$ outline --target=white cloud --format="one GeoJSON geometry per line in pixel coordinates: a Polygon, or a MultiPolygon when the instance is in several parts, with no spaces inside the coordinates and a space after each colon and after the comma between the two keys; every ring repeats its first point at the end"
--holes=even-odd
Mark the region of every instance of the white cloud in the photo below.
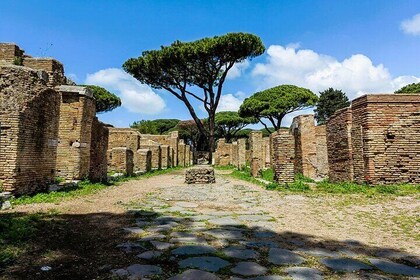
{"type": "Polygon", "coordinates": [[[278,45],[273,45],[268,48],[267,54],[268,54],[266,63],[257,63],[251,74],[259,80],[259,86],[258,90],[261,90],[282,84],[293,84],[299,86],[308,88],[317,93],[331,87],[343,90],[348,96],[350,100],[363,94],[368,93],[390,93],[409,83],[420,82],[420,77],[408,76],[401,76],[393,78],[387,69],[381,64],[375,66],[367,56],[360,54],[356,54],[341,61],[339,61],[333,57],[317,53],[312,50],[305,49],[299,50],[293,47],[285,47],[278,45]]]}
{"type": "Polygon", "coordinates": [[[404,33],[416,36],[416,35],[420,35],[420,13],[418,13],[411,18],[403,21],[400,26],[404,33]]]}
{"type": "Polygon", "coordinates": [[[127,108],[130,112],[146,114],[157,114],[163,111],[165,104],[164,100],[152,90],[149,86],[142,84],[130,75],[120,69],[114,68],[107,68],[109,69],[104,69],[92,74],[88,74],[84,84],[88,84],[101,86],[117,94],[121,98],[123,107],[127,108]]]}
{"type": "Polygon", "coordinates": [[[248,68],[249,68],[250,64],[248,60],[244,60],[244,61],[239,63],[235,63],[233,67],[230,69],[226,78],[231,80],[237,78],[241,76],[244,71],[248,68]]]}
{"type": "Polygon", "coordinates": [[[221,95],[221,96],[217,110],[218,112],[223,111],[238,111],[240,106],[242,103],[245,97],[245,93],[239,91],[235,94],[227,94],[221,95]]]}

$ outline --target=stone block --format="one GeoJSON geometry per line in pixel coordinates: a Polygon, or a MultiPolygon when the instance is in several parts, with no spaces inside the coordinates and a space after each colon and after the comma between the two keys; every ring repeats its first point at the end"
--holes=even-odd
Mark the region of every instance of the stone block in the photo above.
{"type": "Polygon", "coordinates": [[[215,179],[214,168],[210,166],[196,166],[186,170],[185,181],[188,184],[204,184],[215,183],[215,179]]]}

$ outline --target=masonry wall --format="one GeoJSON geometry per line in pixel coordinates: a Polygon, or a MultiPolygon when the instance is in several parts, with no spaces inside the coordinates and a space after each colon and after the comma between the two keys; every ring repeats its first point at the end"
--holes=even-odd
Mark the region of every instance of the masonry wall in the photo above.
{"type": "Polygon", "coordinates": [[[20,49],[17,45],[10,43],[0,43],[0,62],[9,64],[13,64],[14,63],[16,58],[21,58],[23,54],[23,50],[20,49]]]}
{"type": "Polygon", "coordinates": [[[280,184],[289,183],[294,182],[295,172],[295,138],[288,130],[280,129],[277,133],[273,133],[272,137],[273,147],[273,164],[274,180],[280,184]]]}
{"type": "Polygon", "coordinates": [[[178,145],[178,156],[177,154],[178,162],[178,166],[185,167],[185,156],[186,146],[183,139],[180,139],[178,145]]]}
{"type": "Polygon", "coordinates": [[[109,130],[109,148],[122,147],[126,147],[132,150],[133,151],[137,151],[140,147],[140,133],[137,131],[133,129],[129,128],[118,128],[110,127],[109,130]]]}
{"type": "Polygon", "coordinates": [[[108,171],[122,173],[128,175],[132,175],[134,171],[134,154],[132,150],[128,148],[124,147],[117,147],[109,150],[108,151],[108,171]]]}
{"type": "Polygon", "coordinates": [[[251,172],[253,176],[256,176],[259,172],[265,165],[264,149],[264,145],[262,133],[261,131],[251,131],[249,135],[249,139],[250,161],[251,167],[251,172]]]}
{"type": "Polygon", "coordinates": [[[151,165],[152,169],[161,169],[161,146],[156,142],[151,140],[147,140],[141,139],[140,142],[140,149],[148,149],[151,151],[152,155],[152,161],[151,165]]]}
{"type": "Polygon", "coordinates": [[[168,169],[166,168],[170,167],[170,149],[169,145],[160,145],[161,151],[161,168],[164,169],[168,169]]]}
{"type": "Polygon", "coordinates": [[[78,86],[62,86],[59,88],[61,96],[60,110],[59,129],[59,141],[57,149],[57,157],[56,176],[69,180],[81,180],[89,177],[90,166],[90,150],[93,120],[95,116],[95,103],[91,93],[86,88],[78,86]]]}
{"type": "Polygon", "coordinates": [[[135,172],[145,173],[151,171],[152,167],[152,152],[148,149],[140,149],[135,153],[138,155],[134,156],[134,162],[135,172]]]}
{"type": "Polygon", "coordinates": [[[238,143],[239,142],[235,141],[233,142],[232,143],[232,151],[231,160],[231,164],[237,168],[238,168],[239,164],[238,158],[239,160],[239,154],[238,143]]]}
{"type": "Polygon", "coordinates": [[[226,143],[225,139],[223,138],[218,140],[216,144],[217,146],[215,154],[215,165],[226,166],[232,164],[232,144],[230,143],[226,143]]]}
{"type": "Polygon", "coordinates": [[[60,97],[58,93],[47,86],[47,82],[42,72],[24,67],[9,65],[0,66],[0,183],[1,187],[18,195],[37,192],[46,188],[48,183],[54,180],[56,160],[56,149],[58,134],[58,126],[60,107],[60,97]]]}
{"type": "Polygon", "coordinates": [[[62,64],[58,61],[52,58],[33,58],[25,57],[23,60],[23,65],[33,69],[45,71],[48,75],[48,85],[54,87],[52,86],[57,86],[66,84],[66,79],[64,75],[64,68],[62,64]]]}
{"type": "Polygon", "coordinates": [[[326,126],[326,133],[327,147],[329,171],[328,176],[330,181],[334,182],[353,181],[354,177],[353,172],[353,162],[351,135],[352,113],[350,108],[345,108],[338,111],[332,116],[329,119],[326,126]]]}
{"type": "Polygon", "coordinates": [[[238,139],[238,169],[243,169],[243,168],[246,164],[246,151],[247,153],[246,146],[246,139],[242,138],[243,139],[238,139]]]}
{"type": "Polygon", "coordinates": [[[109,136],[109,129],[101,122],[100,122],[96,116],[93,120],[91,134],[90,164],[89,176],[89,180],[93,182],[101,182],[107,180],[107,156],[109,136]]]}

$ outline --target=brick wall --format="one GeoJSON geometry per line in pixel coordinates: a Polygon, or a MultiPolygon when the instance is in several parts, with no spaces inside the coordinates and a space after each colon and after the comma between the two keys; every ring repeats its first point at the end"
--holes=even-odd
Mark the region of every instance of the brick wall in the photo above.
{"type": "Polygon", "coordinates": [[[171,159],[172,165],[173,166],[178,166],[178,149],[179,135],[178,131],[172,131],[174,132],[170,132],[170,144],[169,144],[172,150],[172,152],[173,158],[171,159]]]}
{"type": "Polygon", "coordinates": [[[326,127],[325,125],[321,125],[319,126],[315,126],[315,131],[316,153],[316,162],[315,169],[316,177],[319,178],[327,178],[328,176],[328,157],[327,146],[326,131],[326,127]]]}
{"type": "Polygon", "coordinates": [[[238,147],[238,143],[239,142],[235,141],[233,142],[232,143],[232,148],[231,163],[232,165],[238,168],[239,163],[238,162],[238,155],[239,157],[238,153],[239,153],[238,147]]]}
{"type": "Polygon", "coordinates": [[[85,87],[77,86],[60,86],[59,89],[61,96],[59,127],[59,141],[57,149],[57,156],[56,175],[67,180],[80,180],[88,178],[90,166],[90,150],[93,120],[95,116],[95,103],[91,93],[85,87]]]}
{"type": "Polygon", "coordinates": [[[345,108],[338,111],[332,116],[329,119],[326,126],[328,159],[329,171],[328,176],[330,181],[334,182],[347,181],[352,181],[354,177],[353,174],[353,164],[352,162],[353,158],[352,153],[351,132],[352,114],[350,108],[345,108]]]}
{"type": "Polygon", "coordinates": [[[243,168],[246,164],[246,139],[242,138],[240,139],[238,139],[238,166],[236,166],[240,169],[244,169],[243,168]]]}
{"type": "Polygon", "coordinates": [[[161,169],[161,146],[156,142],[152,140],[148,140],[140,139],[140,149],[148,149],[151,151],[152,155],[152,169],[161,169]]]}
{"type": "Polygon", "coordinates": [[[114,172],[123,173],[127,175],[132,175],[134,170],[134,154],[132,150],[128,148],[124,147],[116,147],[109,150],[108,151],[108,171],[114,172]]]}
{"type": "MultiPolygon", "coordinates": [[[[360,183],[366,182],[374,184],[419,183],[420,179],[420,108],[420,94],[376,94],[363,96],[352,101],[351,110],[338,112],[327,124],[327,131],[332,131],[333,126],[337,124],[337,119],[344,118],[343,114],[351,114],[350,141],[351,145],[352,161],[347,161],[347,169],[353,168],[353,180],[360,183]]],[[[346,179],[333,169],[337,159],[333,157],[330,161],[331,177],[337,181],[346,179]]],[[[346,142],[347,135],[342,134],[338,141],[346,142]]],[[[328,134],[329,142],[333,141],[332,137],[339,137],[335,134],[328,134]]],[[[330,155],[338,149],[334,146],[335,150],[328,151],[330,155]]]]}
{"type": "Polygon", "coordinates": [[[166,168],[170,167],[170,149],[169,145],[160,145],[161,151],[161,168],[164,169],[168,169],[166,168]]]}
{"type": "Polygon", "coordinates": [[[132,150],[133,151],[137,151],[140,147],[140,133],[137,131],[133,129],[129,128],[118,128],[110,127],[109,130],[109,148],[111,149],[117,147],[126,147],[132,150]]]}
{"type": "Polygon", "coordinates": [[[217,147],[215,153],[215,165],[226,166],[232,164],[232,144],[230,143],[226,143],[225,139],[224,138],[217,140],[216,145],[217,147]]]}
{"type": "Polygon", "coordinates": [[[25,57],[23,60],[23,65],[33,69],[45,71],[48,75],[48,80],[49,80],[48,84],[51,86],[57,86],[61,85],[66,84],[66,79],[64,75],[64,68],[62,64],[58,61],[52,58],[31,58],[25,57]]]}
{"type": "Polygon", "coordinates": [[[100,122],[96,116],[93,120],[91,133],[90,162],[89,180],[95,182],[107,181],[107,157],[109,134],[109,129],[101,122],[100,122]]]}
{"type": "Polygon", "coordinates": [[[4,63],[13,64],[15,60],[15,58],[21,58],[23,54],[23,50],[22,50],[16,45],[12,43],[0,43],[0,62],[4,63]]]}
{"type": "Polygon", "coordinates": [[[29,68],[10,65],[0,66],[0,125],[1,129],[0,136],[0,184],[6,190],[18,194],[33,193],[45,189],[48,183],[54,180],[56,157],[56,147],[58,135],[58,123],[60,100],[59,94],[48,87],[41,72],[29,68]]]}
{"type": "Polygon", "coordinates": [[[276,133],[272,133],[273,149],[273,164],[274,180],[280,184],[293,182],[295,174],[295,141],[293,135],[287,130],[281,129],[276,133]]]}
{"type": "Polygon", "coordinates": [[[250,161],[251,165],[255,170],[255,172],[252,172],[254,175],[259,173],[259,169],[260,170],[264,167],[263,164],[265,162],[264,155],[264,150],[262,132],[260,131],[251,131],[249,135],[249,140],[250,148],[249,146],[250,154],[250,161]],[[251,162],[255,160],[255,163],[251,162]]]}
{"type": "Polygon", "coordinates": [[[185,167],[185,156],[186,146],[183,139],[180,139],[177,147],[178,151],[178,156],[177,154],[178,162],[178,166],[185,167]]]}
{"type": "Polygon", "coordinates": [[[139,172],[144,173],[151,171],[152,165],[152,152],[148,149],[140,149],[136,151],[137,156],[134,156],[134,160],[135,172],[139,172]]]}

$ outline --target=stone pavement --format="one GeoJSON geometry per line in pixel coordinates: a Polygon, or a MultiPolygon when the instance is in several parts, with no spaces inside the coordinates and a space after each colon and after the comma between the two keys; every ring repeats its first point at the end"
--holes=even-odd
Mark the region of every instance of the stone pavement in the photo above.
{"type": "Polygon", "coordinates": [[[217,178],[217,184],[205,185],[171,186],[149,194],[144,200],[131,204],[129,210],[134,216],[133,224],[127,226],[120,232],[129,234],[133,241],[118,245],[124,254],[137,254],[138,262],[122,268],[116,268],[111,271],[113,277],[123,279],[169,279],[173,280],[240,279],[268,280],[291,279],[396,279],[420,279],[420,269],[416,268],[419,263],[418,258],[384,248],[370,247],[354,241],[344,242],[314,241],[307,236],[284,232],[276,222],[276,218],[265,212],[261,206],[265,198],[247,185],[231,185],[227,179],[217,178]]]}

